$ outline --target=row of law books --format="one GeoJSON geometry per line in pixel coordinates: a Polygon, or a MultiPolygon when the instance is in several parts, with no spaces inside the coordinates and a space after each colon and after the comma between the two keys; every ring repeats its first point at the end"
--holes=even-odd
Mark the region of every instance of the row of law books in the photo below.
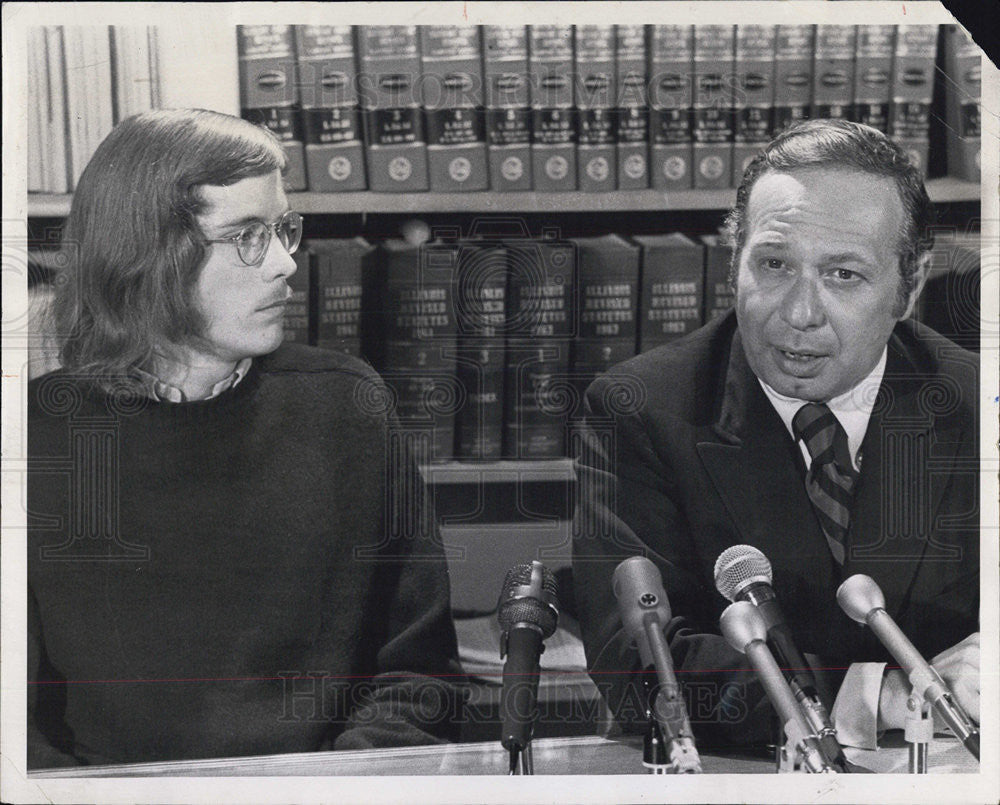
{"type": "Polygon", "coordinates": [[[958,25],[791,25],[285,26],[239,26],[241,114],[271,128],[284,141],[292,166],[286,181],[289,190],[460,191],[601,191],[635,189],[729,188],[737,185],[747,163],[773,135],[797,120],[813,117],[844,118],[866,123],[890,134],[926,172],[935,86],[947,99],[948,174],[971,180],[979,180],[979,49],[958,25]],[[941,62],[947,81],[935,81],[935,67],[941,62]]]}
{"type": "MultiPolygon", "coordinates": [[[[614,234],[584,238],[532,237],[518,231],[438,237],[421,245],[391,238],[374,246],[362,238],[308,240],[295,256],[299,268],[290,279],[294,296],[286,315],[286,339],[344,351],[370,360],[386,382],[395,415],[403,426],[425,433],[428,460],[560,457],[567,451],[568,428],[583,415],[583,395],[590,381],[613,365],[685,335],[733,307],[729,278],[730,249],[716,234],[694,238],[678,233],[624,237],[614,234]]],[[[978,346],[978,254],[974,251],[936,252],[934,279],[925,294],[928,323],[949,334],[949,317],[960,316],[966,347],[978,346]]],[[[640,389],[622,389],[623,394],[642,394],[640,389]]]]}
{"type": "Polygon", "coordinates": [[[921,165],[927,164],[929,131],[937,127],[943,144],[932,165],[940,173],[975,181],[979,178],[980,51],[959,26],[732,26],[611,25],[607,26],[237,26],[179,21],[160,26],[40,26],[28,29],[27,190],[59,194],[72,191],[86,163],[112,126],[129,115],[151,108],[196,107],[243,115],[270,127],[284,142],[290,158],[287,189],[320,191],[607,190],[727,187],[738,180],[745,162],[774,133],[797,119],[819,116],[847,117],[877,126],[907,146],[921,165]]]}

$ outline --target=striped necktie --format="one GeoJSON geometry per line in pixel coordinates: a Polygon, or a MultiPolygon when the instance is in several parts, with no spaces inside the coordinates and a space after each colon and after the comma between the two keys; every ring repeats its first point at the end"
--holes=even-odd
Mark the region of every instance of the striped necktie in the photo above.
{"type": "Polygon", "coordinates": [[[805,480],[806,490],[819,519],[834,559],[843,567],[846,555],[846,545],[849,526],[849,511],[858,475],[851,462],[846,431],[825,404],[807,403],[796,412],[792,424],[794,436],[803,441],[813,461],[805,480]]]}

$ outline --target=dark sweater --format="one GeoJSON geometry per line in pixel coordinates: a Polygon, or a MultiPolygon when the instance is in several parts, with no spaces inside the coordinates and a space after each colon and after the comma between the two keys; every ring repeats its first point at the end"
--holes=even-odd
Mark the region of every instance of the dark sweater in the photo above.
{"type": "Polygon", "coordinates": [[[289,345],[256,362],[241,384],[210,401],[176,404],[101,392],[84,379],[56,371],[29,384],[29,508],[28,765],[33,768],[80,763],[130,762],[427,743],[457,738],[460,677],[444,559],[433,528],[422,524],[415,469],[393,446],[407,441],[388,423],[381,382],[369,367],[345,355],[289,345]]]}

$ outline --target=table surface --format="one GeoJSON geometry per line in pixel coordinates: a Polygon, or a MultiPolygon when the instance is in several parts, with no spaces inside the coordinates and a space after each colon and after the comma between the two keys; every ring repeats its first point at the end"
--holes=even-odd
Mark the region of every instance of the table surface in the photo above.
{"type": "MultiPolygon", "coordinates": [[[[34,771],[29,777],[62,778],[66,777],[231,776],[493,775],[506,773],[507,755],[497,741],[360,751],[323,752],[83,767],[34,771]]],[[[584,775],[643,774],[641,738],[631,736],[615,740],[587,736],[581,737],[540,739],[533,742],[533,762],[535,775],[584,775]]],[[[888,745],[876,751],[845,749],[849,760],[876,772],[907,772],[908,751],[901,734],[889,736],[888,745]]],[[[930,746],[930,769],[932,773],[977,772],[978,764],[955,739],[940,738],[930,746]]],[[[775,773],[773,760],[744,755],[701,754],[704,773],[775,773]]]]}

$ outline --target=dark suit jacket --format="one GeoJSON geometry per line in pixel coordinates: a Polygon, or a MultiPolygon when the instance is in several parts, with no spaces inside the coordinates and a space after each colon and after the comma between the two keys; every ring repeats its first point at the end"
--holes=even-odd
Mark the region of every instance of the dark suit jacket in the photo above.
{"type": "Polygon", "coordinates": [[[660,567],[674,617],[667,631],[679,680],[686,687],[692,725],[699,740],[715,744],[741,744],[766,740],[770,732],[769,707],[743,656],[726,645],[718,630],[718,618],[728,603],[714,588],[713,565],[724,548],[741,543],[757,546],[772,563],[774,588],[801,651],[818,657],[829,700],[850,662],[891,660],[867,629],[846,618],[834,599],[841,580],[856,573],[868,574],[883,588],[888,611],[927,659],[978,630],[979,599],[977,397],[978,358],[931,331],[908,322],[898,324],[890,340],[885,374],[862,447],[862,468],[852,511],[847,564],[840,569],[833,560],[804,488],[805,465],[799,450],[747,364],[733,313],[684,339],[630,359],[596,380],[587,391],[587,421],[578,456],[579,497],[574,542],[575,591],[590,672],[620,724],[638,729],[642,716],[638,655],[622,629],[610,583],[614,568],[625,557],[644,554],[660,567]]]}

